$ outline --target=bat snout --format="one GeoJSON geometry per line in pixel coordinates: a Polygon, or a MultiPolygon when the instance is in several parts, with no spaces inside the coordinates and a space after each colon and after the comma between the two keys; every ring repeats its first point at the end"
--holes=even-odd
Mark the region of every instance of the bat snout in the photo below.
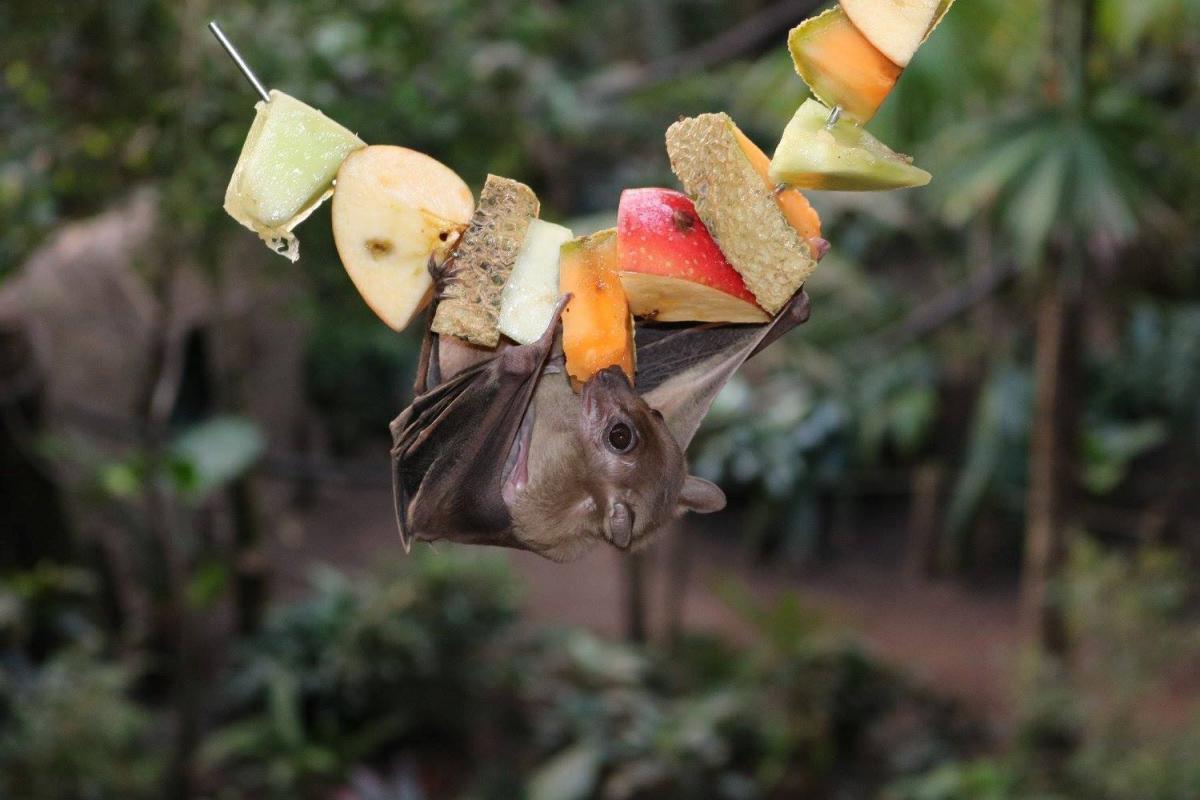
{"type": "Polygon", "coordinates": [[[627,550],[633,544],[635,516],[633,511],[625,502],[616,501],[610,507],[605,522],[605,535],[609,542],[620,549],[627,550]]]}

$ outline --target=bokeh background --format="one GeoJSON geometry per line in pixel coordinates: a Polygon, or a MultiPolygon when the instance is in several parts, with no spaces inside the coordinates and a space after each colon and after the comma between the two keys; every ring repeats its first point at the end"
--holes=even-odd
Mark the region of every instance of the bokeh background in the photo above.
{"type": "Polygon", "coordinates": [[[662,132],[679,115],[726,109],[768,152],[806,92],[783,46],[788,29],[821,6],[810,0],[304,0],[267,2],[191,0],[5,0],[0,6],[0,796],[24,800],[533,798],[786,798],[1190,800],[1200,796],[1200,492],[1200,4],[1193,0],[962,0],[908,69],[871,130],[936,175],[929,188],[885,195],[813,194],[834,249],[811,282],[813,320],[749,366],[722,396],[689,456],[696,470],[727,488],[729,511],[684,523],[637,559],[601,550],[575,566],[440,545],[403,556],[391,517],[386,424],[407,401],[420,332],[390,333],[357,298],[333,251],[326,207],[303,226],[300,264],[279,259],[220,211],[223,193],[256,99],[204,28],[216,16],[268,83],[320,107],[370,142],[404,144],[441,158],[477,188],[489,171],[529,182],[543,198],[544,217],[587,231],[610,225],[623,187],[672,185],[662,132]]]}

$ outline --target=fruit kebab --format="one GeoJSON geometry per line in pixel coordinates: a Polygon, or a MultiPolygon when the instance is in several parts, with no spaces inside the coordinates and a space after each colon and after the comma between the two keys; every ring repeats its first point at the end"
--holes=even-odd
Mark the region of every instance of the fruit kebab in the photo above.
{"type": "Polygon", "coordinates": [[[261,99],[226,193],[224,209],[237,221],[260,235],[270,248],[294,261],[299,257],[298,243],[292,231],[331,195],[334,175],[347,154],[366,145],[359,138],[317,110],[282,92],[268,91],[216,22],[211,20],[208,27],[261,99]]]}
{"type": "Polygon", "coordinates": [[[815,95],[801,106],[785,130],[771,162],[770,177],[781,187],[852,191],[868,191],[915,187],[927,184],[931,176],[863,130],[888,95],[915,53],[941,22],[955,0],[840,0],[839,5],[801,23],[789,33],[788,46],[797,72],[815,95]]]}
{"type": "Polygon", "coordinates": [[[457,242],[474,213],[474,197],[465,182],[445,165],[419,152],[397,146],[371,146],[320,111],[278,90],[268,91],[214,20],[209,28],[261,99],[226,192],[224,209],[236,220],[259,235],[272,250],[296,262],[300,248],[293,230],[332,195],[334,240],[347,274],[370,308],[390,327],[401,331],[429,304],[433,291],[429,260],[442,261],[457,242]]]}

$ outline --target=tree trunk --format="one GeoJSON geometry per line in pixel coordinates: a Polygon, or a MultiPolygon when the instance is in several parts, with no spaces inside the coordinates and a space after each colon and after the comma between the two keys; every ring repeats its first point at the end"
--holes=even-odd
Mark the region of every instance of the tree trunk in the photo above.
{"type": "Polygon", "coordinates": [[[1037,305],[1035,344],[1035,389],[1032,431],[1029,452],[1029,486],[1027,500],[1027,526],[1022,594],[1022,620],[1028,640],[1049,655],[1064,656],[1069,646],[1059,586],[1068,550],[1073,479],[1073,463],[1078,431],[1077,399],[1080,364],[1078,319],[1079,301],[1063,271],[1048,270],[1037,305]]]}
{"type": "Polygon", "coordinates": [[[910,583],[925,582],[937,573],[940,538],[940,497],[946,471],[939,461],[929,461],[917,467],[912,474],[912,498],[908,520],[907,549],[905,560],[905,576],[910,583]]]}
{"type": "Polygon", "coordinates": [[[244,475],[232,484],[228,492],[233,512],[235,585],[234,590],[235,613],[238,633],[243,636],[248,636],[258,631],[262,622],[268,600],[268,577],[264,547],[263,525],[255,491],[253,475],[244,475]]]}
{"type": "Polygon", "coordinates": [[[691,574],[691,551],[683,523],[676,519],[664,535],[667,558],[664,607],[665,611],[667,640],[672,645],[678,644],[682,639],[684,632],[684,617],[686,600],[691,574]]]}
{"type": "Polygon", "coordinates": [[[626,603],[625,607],[626,617],[626,635],[629,642],[643,644],[647,639],[646,581],[647,577],[646,562],[647,556],[645,552],[623,556],[623,569],[626,587],[626,603]]]}
{"type": "Polygon", "coordinates": [[[68,562],[76,557],[74,539],[58,485],[37,452],[37,443],[43,412],[43,383],[30,334],[19,322],[0,324],[0,533],[0,572],[32,569],[43,561],[68,562]]]}

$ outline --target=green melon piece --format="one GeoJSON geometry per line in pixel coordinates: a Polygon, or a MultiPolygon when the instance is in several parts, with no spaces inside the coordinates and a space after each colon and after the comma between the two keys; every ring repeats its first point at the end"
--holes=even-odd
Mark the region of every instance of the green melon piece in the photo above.
{"type": "Polygon", "coordinates": [[[299,246],[292,230],[332,194],[337,171],[348,154],[366,145],[357,136],[316,109],[282,92],[270,91],[270,101],[256,103],[256,114],[227,189],[224,208],[233,218],[258,234],[274,250],[294,261],[299,258],[299,246]]]}
{"type": "Polygon", "coordinates": [[[738,141],[736,125],[728,115],[720,112],[681,120],[670,127],[666,137],[672,168],[693,200],[698,214],[731,264],[741,275],[761,307],[773,315],[782,309],[816,267],[809,245],[789,223],[761,175],[757,172],[738,141]]]}
{"type": "Polygon", "coordinates": [[[537,196],[528,186],[510,179],[489,175],[482,190],[470,225],[462,237],[448,266],[450,278],[438,303],[432,326],[434,333],[454,336],[484,347],[497,347],[500,335],[499,322],[503,291],[521,251],[530,224],[538,215],[540,206],[537,196]]]}
{"type": "Polygon", "coordinates": [[[847,120],[840,120],[831,126],[826,125],[831,110],[814,99],[808,99],[798,110],[786,128],[772,160],[769,173],[772,182],[802,189],[857,191],[885,190],[922,186],[930,182],[931,174],[913,165],[909,157],[896,153],[860,127],[847,120]]]}

